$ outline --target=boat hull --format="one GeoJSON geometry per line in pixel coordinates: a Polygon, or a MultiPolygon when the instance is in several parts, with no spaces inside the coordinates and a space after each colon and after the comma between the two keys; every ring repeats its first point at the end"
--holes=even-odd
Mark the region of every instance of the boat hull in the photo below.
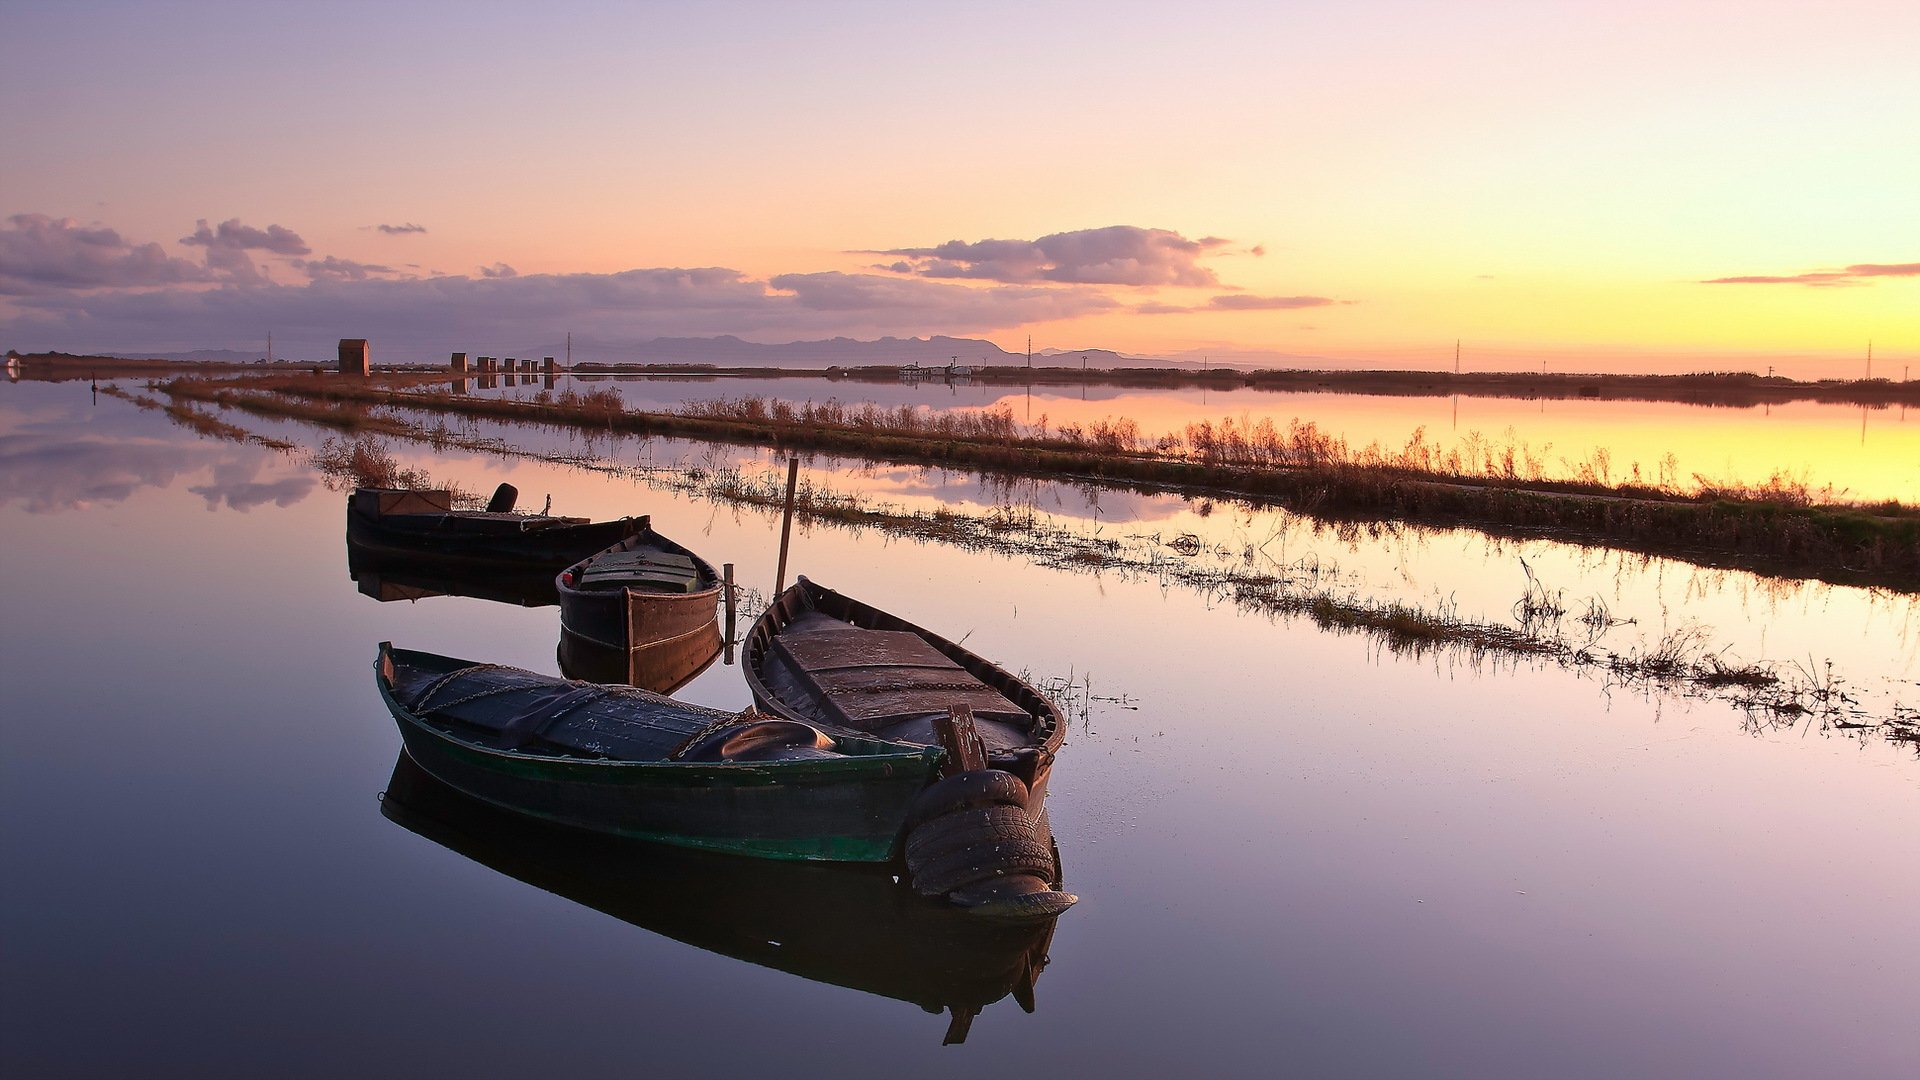
{"type": "Polygon", "coordinates": [[[604,833],[701,849],[767,858],[840,862],[890,862],[898,856],[911,805],[936,774],[938,752],[907,746],[830,759],[747,762],[627,761],[566,758],[488,748],[456,737],[423,721],[397,700],[386,677],[375,678],[385,703],[397,722],[407,754],[430,775],[469,796],[532,817],[604,833]]]}
{"type": "Polygon", "coordinates": [[[775,638],[798,618],[814,611],[862,629],[910,633],[1033,717],[1033,725],[1028,745],[989,755],[988,766],[1014,773],[1028,785],[1031,811],[1041,814],[1055,754],[1064,741],[1065,725],[1058,706],[1023,681],[959,645],[887,612],[803,578],[783,592],[751,628],[742,647],[742,668],[756,707],[766,715],[820,726],[822,719],[774,691],[764,674],[775,638]]]}
{"type": "Polygon", "coordinates": [[[610,650],[631,650],[692,634],[714,621],[722,585],[712,565],[695,553],[653,531],[644,518],[642,530],[574,563],[557,577],[555,589],[560,608],[562,629],[575,637],[610,650]],[[628,588],[587,589],[568,586],[566,579],[597,557],[645,548],[691,558],[701,585],[692,592],[668,593],[628,588]]]}
{"type": "Polygon", "coordinates": [[[556,654],[560,670],[566,677],[600,683],[623,683],[661,694],[672,694],[708,668],[720,655],[725,644],[717,619],[701,625],[689,633],[632,648],[611,648],[562,630],[556,654]]]}
{"type": "Polygon", "coordinates": [[[1030,1002],[1034,982],[1043,967],[1055,922],[1013,923],[983,918],[916,897],[885,868],[741,859],[650,845],[550,825],[479,802],[434,779],[401,753],[381,801],[381,813],[397,825],[491,869],[650,931],[712,952],[810,979],[913,1003],[929,1010],[978,1011],[1013,992],[1030,1002]]]}
{"type": "Polygon", "coordinates": [[[369,515],[348,504],[347,540],[368,556],[398,558],[429,557],[439,562],[474,567],[543,568],[550,573],[637,533],[643,526],[641,518],[626,518],[603,522],[569,522],[521,532],[477,532],[465,530],[459,513],[429,514],[369,515]]]}

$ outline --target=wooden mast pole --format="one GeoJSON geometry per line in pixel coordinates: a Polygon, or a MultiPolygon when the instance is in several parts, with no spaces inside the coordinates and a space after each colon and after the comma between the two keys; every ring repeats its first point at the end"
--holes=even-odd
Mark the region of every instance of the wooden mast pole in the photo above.
{"type": "Polygon", "coordinates": [[[784,591],[791,527],[794,511],[799,463],[797,456],[789,459],[789,467],[785,498],[777,568],[775,598],[784,591]]]}

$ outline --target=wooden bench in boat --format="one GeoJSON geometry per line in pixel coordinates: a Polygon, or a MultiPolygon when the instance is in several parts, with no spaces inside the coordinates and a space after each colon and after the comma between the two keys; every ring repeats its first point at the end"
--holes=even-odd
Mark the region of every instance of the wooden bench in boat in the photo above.
{"type": "Polygon", "coordinates": [[[913,632],[863,629],[823,616],[801,617],[772,640],[772,651],[819,706],[825,721],[885,738],[934,745],[933,721],[961,704],[970,708],[990,752],[1028,745],[1033,717],[913,632]]]}
{"type": "Polygon", "coordinates": [[[699,571],[690,556],[647,549],[637,549],[598,555],[582,567],[577,588],[586,589],[636,588],[664,592],[692,593],[698,590],[701,584],[699,571]]]}

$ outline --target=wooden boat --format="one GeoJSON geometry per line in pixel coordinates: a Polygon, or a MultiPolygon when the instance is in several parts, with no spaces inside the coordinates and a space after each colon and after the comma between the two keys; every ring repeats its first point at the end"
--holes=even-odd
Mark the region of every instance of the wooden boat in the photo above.
{"type": "Polygon", "coordinates": [[[368,552],[397,556],[430,556],[438,560],[538,568],[549,573],[641,531],[645,518],[626,518],[596,523],[584,518],[513,512],[514,488],[503,483],[487,510],[454,510],[450,492],[357,488],[348,499],[347,532],[349,542],[368,552]]]}
{"type": "Polygon", "coordinates": [[[1065,734],[1059,708],[1031,686],[966,649],[905,620],[801,577],[757,620],[744,641],[742,665],[756,705],[766,714],[832,731],[851,731],[892,742],[926,746],[940,745],[934,724],[956,706],[968,707],[985,747],[987,767],[1012,773],[1028,785],[1033,813],[1039,814],[1053,760],[1065,734]]]}
{"type": "Polygon", "coordinates": [[[562,630],[556,654],[560,672],[568,678],[592,682],[628,684],[660,694],[673,694],[705,670],[719,657],[725,645],[718,618],[687,633],[632,649],[612,649],[562,630]]]}
{"type": "Polygon", "coordinates": [[[882,863],[896,855],[914,799],[933,779],[941,753],[932,747],[906,745],[749,713],[738,715],[675,701],[637,688],[576,682],[512,668],[396,648],[380,645],[375,679],[411,757],[435,777],[475,798],[550,821],[617,835],[768,858],[882,863]]]}
{"type": "Polygon", "coordinates": [[[649,517],[642,516],[636,533],[565,568],[555,580],[563,630],[577,638],[613,651],[633,650],[692,633],[715,620],[722,582],[710,562],[652,529],[649,517]]]}
{"type": "Polygon", "coordinates": [[[560,827],[476,801],[430,776],[402,752],[381,800],[381,814],[401,827],[502,874],[647,930],[707,951],[820,982],[911,1003],[929,1012],[951,1012],[946,1041],[960,1042],[973,1015],[1011,994],[1028,1013],[1034,1010],[1034,983],[1047,962],[1055,918],[1016,923],[975,918],[946,904],[919,898],[897,881],[892,868],[743,859],[560,827]]]}

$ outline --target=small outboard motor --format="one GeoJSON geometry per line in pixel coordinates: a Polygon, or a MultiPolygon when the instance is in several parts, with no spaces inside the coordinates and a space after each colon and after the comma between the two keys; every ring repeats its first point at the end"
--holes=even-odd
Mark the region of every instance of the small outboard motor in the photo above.
{"type": "Polygon", "coordinates": [[[513,510],[517,502],[518,492],[516,487],[509,483],[502,482],[497,488],[486,508],[488,513],[507,513],[513,510]]]}

